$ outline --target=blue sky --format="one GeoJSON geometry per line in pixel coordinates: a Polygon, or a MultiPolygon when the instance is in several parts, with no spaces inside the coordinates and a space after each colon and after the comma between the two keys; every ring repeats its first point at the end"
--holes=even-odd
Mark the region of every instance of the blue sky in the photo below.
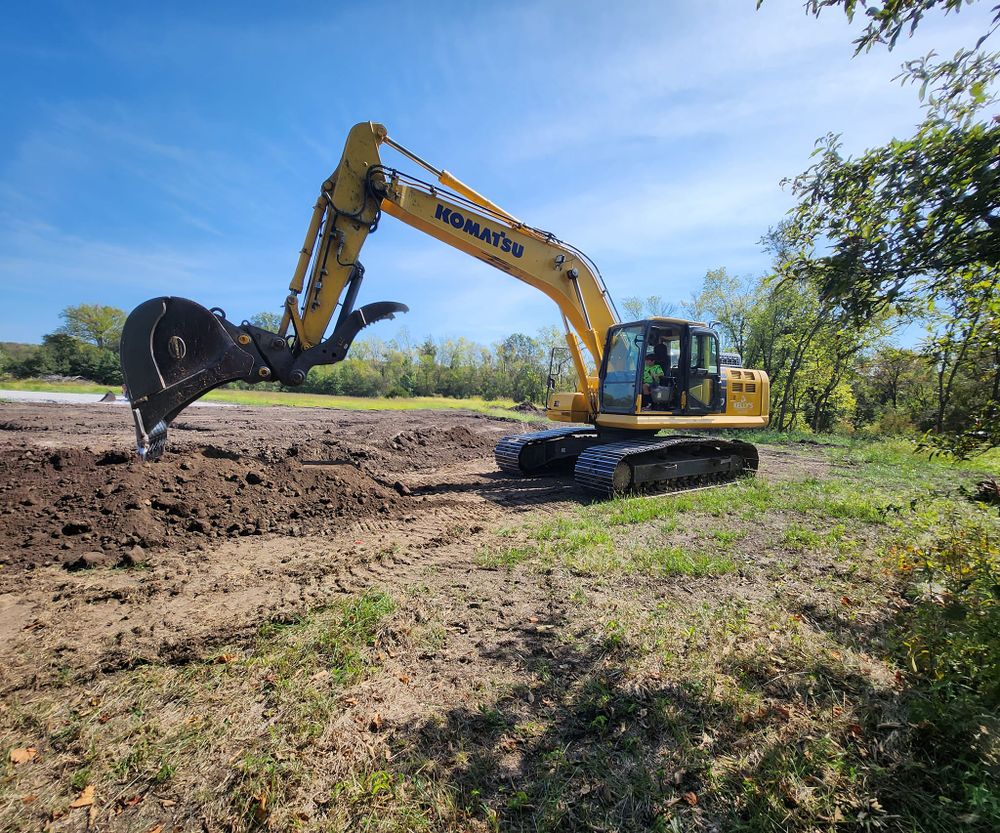
{"type": "MultiPolygon", "coordinates": [[[[36,341],[59,325],[59,310],[76,303],[106,303],[129,309],[148,297],[171,293],[223,308],[235,320],[280,307],[319,185],[337,163],[348,127],[361,120],[382,121],[395,139],[464,180],[514,214],[577,245],[597,261],[615,298],[656,294],[681,302],[696,291],[706,270],[723,266],[736,273],[761,273],[769,264],[757,241],[791,205],[778,180],[804,170],[816,137],[839,131],[852,151],[908,134],[920,115],[914,90],[892,82],[902,61],[934,49],[947,55],[984,32],[991,4],[983,3],[948,17],[934,16],[891,54],[878,50],[852,59],[852,29],[838,12],[807,18],[799,0],[770,0],[756,13],[753,0],[613,2],[546,2],[184,3],[40,2],[8,6],[0,36],[0,289],[0,340],[36,341]]],[[[387,217],[362,253],[367,272],[361,301],[398,300],[412,307],[407,317],[365,331],[378,336],[461,336],[485,342],[559,322],[554,304],[530,288],[387,217]]],[[[385,163],[407,166],[387,149],[385,163]]]]}

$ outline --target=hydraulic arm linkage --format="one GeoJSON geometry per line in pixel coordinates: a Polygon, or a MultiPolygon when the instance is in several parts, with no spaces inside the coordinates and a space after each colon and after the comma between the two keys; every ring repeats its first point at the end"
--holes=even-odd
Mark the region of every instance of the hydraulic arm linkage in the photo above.
{"type": "Polygon", "coordinates": [[[127,319],[121,341],[122,369],[136,427],[138,453],[145,459],[154,459],[164,452],[168,426],[181,410],[212,389],[232,381],[251,383],[274,380],[289,386],[302,385],[311,367],[343,361],[357,334],[367,325],[409,310],[404,303],[382,301],[354,308],[365,271],[358,258],[368,235],[377,229],[382,211],[541,290],[560,306],[584,410],[592,417],[597,411],[597,379],[588,371],[587,352],[593,367],[600,367],[605,334],[619,320],[598,271],[582,253],[545,232],[526,225],[448,173],[433,167],[389,138],[382,124],[358,123],[349,133],[340,164],[321,187],[283,306],[282,320],[277,332],[228,320],[222,310],[177,297],[157,297],[138,306],[127,319]],[[426,183],[382,165],[378,147],[388,145],[435,176],[438,184],[426,183]]]}

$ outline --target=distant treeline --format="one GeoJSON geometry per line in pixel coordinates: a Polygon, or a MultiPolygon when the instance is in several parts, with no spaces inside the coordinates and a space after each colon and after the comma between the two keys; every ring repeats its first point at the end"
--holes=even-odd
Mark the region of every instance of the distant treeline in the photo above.
{"type": "MultiPolygon", "coordinates": [[[[740,353],[746,366],[764,369],[771,377],[772,426],[780,430],[804,429],[818,432],[870,430],[883,434],[956,431],[966,424],[990,372],[996,385],[995,345],[967,345],[961,356],[940,351],[940,341],[928,336],[915,350],[891,345],[890,337],[901,321],[886,311],[860,324],[840,307],[822,300],[817,290],[802,282],[777,281],[772,277],[734,277],[723,268],[708,272],[698,293],[679,309],[657,297],[625,299],[625,317],[640,318],[649,315],[677,315],[713,323],[725,349],[740,353]]],[[[544,403],[552,348],[556,348],[557,385],[561,390],[576,386],[562,333],[553,326],[530,336],[519,332],[489,346],[461,338],[427,338],[413,345],[405,337],[383,341],[374,337],[356,342],[348,359],[336,365],[314,368],[306,383],[292,391],[368,397],[427,396],[501,398],[544,403]]],[[[63,310],[64,325],[35,345],[0,344],[0,373],[13,377],[78,376],[114,387],[123,383],[116,350],[125,312],[114,308],[86,305],[63,310]]],[[[264,313],[254,318],[261,326],[274,326],[274,316],[264,313]]]]}

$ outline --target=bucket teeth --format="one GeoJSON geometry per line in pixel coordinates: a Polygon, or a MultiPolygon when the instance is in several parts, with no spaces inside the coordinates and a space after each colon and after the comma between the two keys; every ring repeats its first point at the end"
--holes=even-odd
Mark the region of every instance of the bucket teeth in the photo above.
{"type": "Polygon", "coordinates": [[[145,462],[155,461],[161,457],[166,447],[168,426],[166,422],[161,420],[145,437],[137,437],[137,451],[139,458],[145,462]]]}

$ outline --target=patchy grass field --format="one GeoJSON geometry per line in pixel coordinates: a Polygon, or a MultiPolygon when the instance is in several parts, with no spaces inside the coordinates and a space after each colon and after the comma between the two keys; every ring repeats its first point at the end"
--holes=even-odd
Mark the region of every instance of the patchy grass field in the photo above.
{"type": "MultiPolygon", "coordinates": [[[[558,479],[530,498],[507,493],[487,462],[414,475],[409,486],[441,501],[413,505],[414,533],[389,523],[313,539],[266,538],[250,547],[192,555],[189,572],[228,562],[234,574],[259,561],[250,583],[280,579],[270,592],[284,596],[293,580],[304,588],[299,604],[277,610],[264,602],[248,622],[155,657],[119,650],[114,659],[79,667],[57,650],[39,658],[38,675],[4,692],[0,729],[5,764],[0,785],[0,825],[5,829],[131,830],[474,831],[991,831],[1000,828],[1000,516],[965,495],[997,458],[960,465],[918,457],[902,442],[783,443],[768,435],[759,478],[711,490],[589,503],[558,479]],[[281,573],[287,561],[302,563],[301,572],[281,573]]],[[[152,562],[111,572],[120,595],[176,578],[152,562]]],[[[148,601],[138,616],[158,616],[148,601]]]]}

